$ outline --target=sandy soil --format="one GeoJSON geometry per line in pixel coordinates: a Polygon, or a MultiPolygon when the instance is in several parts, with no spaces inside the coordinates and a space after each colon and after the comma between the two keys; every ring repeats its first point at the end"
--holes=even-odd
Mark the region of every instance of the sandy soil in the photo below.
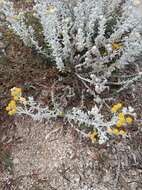
{"type": "MultiPolygon", "coordinates": [[[[134,147],[135,138],[133,141],[133,146],[131,146],[131,139],[114,143],[113,141],[104,146],[98,146],[87,144],[80,139],[75,133],[69,129],[65,132],[63,125],[59,124],[48,124],[34,123],[33,121],[22,119],[17,119],[16,124],[16,137],[22,140],[13,147],[12,146],[13,169],[13,174],[9,175],[4,174],[0,177],[0,181],[2,181],[0,189],[11,190],[116,190],[142,190],[142,156],[141,154],[142,146],[134,147]]],[[[140,142],[142,140],[140,136],[140,142]]]]}

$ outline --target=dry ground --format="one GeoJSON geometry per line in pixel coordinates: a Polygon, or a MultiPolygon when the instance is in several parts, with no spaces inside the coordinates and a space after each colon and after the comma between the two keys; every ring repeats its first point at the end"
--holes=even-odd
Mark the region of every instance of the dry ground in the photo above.
{"type": "Polygon", "coordinates": [[[0,178],[1,184],[0,189],[5,190],[57,190],[116,190],[141,190],[142,188],[142,145],[140,144],[142,141],[142,137],[139,132],[135,132],[135,134],[128,139],[119,141],[112,141],[105,145],[104,146],[92,145],[83,141],[75,132],[69,129],[65,129],[62,123],[47,124],[35,123],[31,120],[20,118],[15,120],[15,136],[18,141],[13,144],[11,151],[11,157],[13,161],[12,173],[8,175],[5,171],[0,178]]]}

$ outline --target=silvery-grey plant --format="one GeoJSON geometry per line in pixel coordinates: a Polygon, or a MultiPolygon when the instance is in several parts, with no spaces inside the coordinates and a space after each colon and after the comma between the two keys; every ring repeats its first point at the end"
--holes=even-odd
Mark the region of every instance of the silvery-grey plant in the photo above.
{"type": "MultiPolygon", "coordinates": [[[[71,69],[76,76],[88,86],[88,88],[93,87],[94,95],[97,93],[100,94],[107,88],[108,80],[116,69],[124,69],[125,65],[133,63],[142,52],[142,22],[140,13],[137,10],[134,0],[79,0],[73,5],[70,1],[56,0],[34,0],[34,4],[32,12],[34,17],[38,18],[42,26],[44,39],[45,43],[49,45],[57,67],[61,71],[66,71],[66,69],[71,69]],[[112,44],[118,45],[115,48],[112,44]]],[[[47,56],[51,56],[50,51],[45,50],[44,47],[39,47],[38,41],[35,37],[35,32],[32,26],[27,26],[25,14],[26,10],[22,11],[23,10],[17,11],[15,10],[12,2],[8,1],[2,1],[0,11],[4,13],[9,27],[23,40],[26,45],[34,46],[39,52],[47,56]]]]}
{"type": "MultiPolygon", "coordinates": [[[[25,106],[20,105],[16,107],[18,116],[19,115],[23,115],[30,116],[33,120],[41,122],[44,120],[51,121],[49,120],[54,120],[57,118],[62,117],[65,123],[67,122],[77,133],[83,137],[87,138],[88,136],[86,132],[86,131],[81,130],[76,126],[81,126],[81,125],[85,126],[85,130],[86,129],[97,131],[98,140],[99,144],[103,144],[104,143],[109,139],[108,136],[108,131],[107,133],[108,128],[115,126],[119,119],[117,114],[113,114],[109,120],[105,118],[101,112],[102,110],[102,106],[98,107],[96,104],[90,111],[84,111],[79,108],[74,107],[70,110],[65,111],[55,103],[53,108],[52,109],[47,106],[45,107],[34,101],[33,97],[29,97],[26,102],[25,106]]],[[[131,107],[123,107],[123,109],[121,110],[124,115],[130,115],[134,118],[136,118],[136,115],[133,108],[131,107]]]]}

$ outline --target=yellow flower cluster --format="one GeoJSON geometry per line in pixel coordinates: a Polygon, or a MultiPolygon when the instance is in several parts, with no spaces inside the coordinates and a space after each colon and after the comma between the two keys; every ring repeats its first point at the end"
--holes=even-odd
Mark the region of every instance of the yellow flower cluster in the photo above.
{"type": "Polygon", "coordinates": [[[7,114],[11,116],[14,115],[16,112],[16,101],[18,101],[23,104],[26,104],[26,100],[23,96],[22,98],[22,92],[21,88],[13,87],[11,90],[12,101],[11,99],[6,108],[6,111],[9,113],[7,114]]]}
{"type": "Polygon", "coordinates": [[[127,124],[131,124],[133,121],[134,120],[130,117],[126,117],[126,119],[123,113],[119,113],[118,116],[118,121],[116,125],[116,127],[120,128],[121,126],[127,123],[127,124]]]}
{"type": "Polygon", "coordinates": [[[126,124],[131,124],[133,122],[133,118],[129,116],[127,117],[125,117],[124,113],[120,112],[118,114],[117,112],[122,108],[122,104],[120,103],[116,103],[118,104],[113,105],[111,109],[111,112],[116,114],[117,113],[118,115],[117,114],[118,120],[114,129],[113,129],[109,127],[107,130],[107,131],[109,134],[118,135],[122,135],[122,136],[126,135],[126,131],[123,129],[119,129],[126,124]]]}
{"type": "MultiPolygon", "coordinates": [[[[107,132],[108,134],[117,136],[120,135],[124,137],[127,133],[126,134],[126,129],[124,128],[127,124],[131,124],[133,122],[133,118],[131,116],[127,116],[127,114],[125,114],[121,111],[122,107],[122,104],[121,103],[117,103],[112,106],[111,111],[113,113],[116,120],[116,123],[114,127],[113,126],[109,126],[107,129],[107,132]]],[[[87,137],[93,142],[91,143],[95,143],[97,139],[97,133],[94,129],[94,131],[90,131],[87,135],[87,137]]]]}
{"type": "Polygon", "coordinates": [[[112,49],[114,50],[122,48],[122,45],[117,43],[112,43],[112,49]]]}
{"type": "Polygon", "coordinates": [[[92,131],[94,132],[89,132],[88,134],[88,138],[90,138],[93,144],[94,143],[96,142],[97,135],[96,131],[92,131]]]}
{"type": "Polygon", "coordinates": [[[123,113],[119,113],[118,116],[118,120],[116,124],[116,125],[118,128],[122,126],[124,123],[125,125],[125,117],[123,113]]]}
{"type": "Polygon", "coordinates": [[[113,105],[111,109],[112,114],[113,113],[116,113],[121,107],[122,109],[122,104],[120,103],[116,103],[118,104],[113,105]]]}
{"type": "Polygon", "coordinates": [[[14,100],[18,100],[21,96],[22,95],[22,91],[21,88],[13,87],[11,90],[11,96],[12,96],[14,100]]]}
{"type": "Polygon", "coordinates": [[[16,112],[16,104],[15,100],[11,100],[8,104],[6,108],[6,111],[8,111],[8,115],[10,115],[10,116],[15,114],[16,112]]]}
{"type": "Polygon", "coordinates": [[[123,129],[119,130],[116,128],[113,129],[109,127],[107,130],[107,134],[108,132],[111,136],[112,134],[118,136],[116,135],[120,135],[125,136],[126,134],[126,130],[123,129]]]}

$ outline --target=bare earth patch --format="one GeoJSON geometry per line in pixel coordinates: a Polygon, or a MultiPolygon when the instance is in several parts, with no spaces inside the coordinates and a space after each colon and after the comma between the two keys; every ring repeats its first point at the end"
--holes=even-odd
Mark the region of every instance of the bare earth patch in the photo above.
{"type": "MultiPolygon", "coordinates": [[[[12,147],[13,169],[13,173],[10,175],[3,174],[0,178],[1,184],[1,189],[10,190],[16,189],[17,190],[113,190],[117,189],[124,190],[142,190],[142,164],[141,145],[137,146],[136,150],[134,146],[134,138],[133,141],[133,146],[131,146],[130,141],[125,140],[114,144],[113,141],[109,145],[105,146],[92,145],[84,143],[79,137],[77,138],[69,128],[66,132],[61,124],[43,124],[30,121],[24,119],[16,120],[16,138],[21,139],[19,143],[12,147]]],[[[141,141],[141,135],[136,139],[141,141]]]]}

